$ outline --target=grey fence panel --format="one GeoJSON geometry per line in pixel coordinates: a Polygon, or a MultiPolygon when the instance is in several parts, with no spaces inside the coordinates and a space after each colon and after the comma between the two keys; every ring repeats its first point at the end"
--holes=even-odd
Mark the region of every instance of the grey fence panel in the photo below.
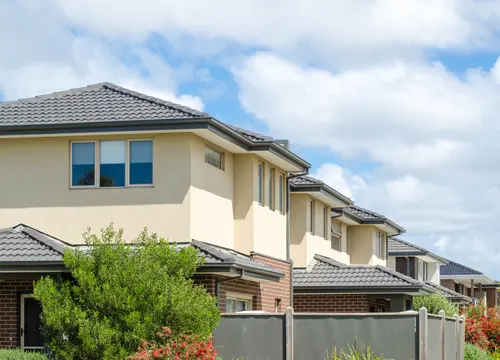
{"type": "Polygon", "coordinates": [[[440,359],[441,357],[442,340],[441,327],[441,317],[435,317],[430,315],[427,322],[428,326],[428,355],[429,359],[440,359]]]}
{"type": "Polygon", "coordinates": [[[333,348],[344,349],[356,342],[358,346],[362,344],[370,345],[376,354],[385,356],[386,358],[398,360],[413,360],[418,359],[418,317],[412,314],[396,315],[337,315],[321,314],[317,315],[295,314],[294,327],[294,349],[295,360],[325,360],[327,352],[331,353],[333,348]]]}
{"type": "Polygon", "coordinates": [[[452,360],[456,359],[455,348],[456,339],[455,336],[455,321],[447,318],[445,321],[445,359],[452,359],[452,360]]]}
{"type": "Polygon", "coordinates": [[[220,325],[214,332],[214,344],[219,355],[225,360],[231,360],[241,358],[245,360],[280,360],[284,359],[285,337],[285,316],[278,314],[270,314],[268,315],[252,315],[222,316],[220,320],[220,325]]]}

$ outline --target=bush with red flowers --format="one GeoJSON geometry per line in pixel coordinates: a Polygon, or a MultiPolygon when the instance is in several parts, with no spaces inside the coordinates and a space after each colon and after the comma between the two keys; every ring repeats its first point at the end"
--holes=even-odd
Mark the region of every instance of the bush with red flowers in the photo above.
{"type": "Polygon", "coordinates": [[[466,341],[467,342],[474,344],[488,351],[493,352],[500,349],[500,313],[498,309],[492,308],[488,309],[484,303],[480,303],[479,305],[467,307],[463,312],[466,317],[465,331],[466,341]]]}
{"type": "Polygon", "coordinates": [[[149,342],[145,341],[138,347],[138,351],[129,357],[130,360],[148,360],[153,359],[176,360],[215,360],[217,355],[216,351],[212,343],[206,339],[201,338],[199,335],[191,333],[173,335],[169,327],[164,327],[162,331],[156,334],[157,338],[157,342],[149,342]]]}

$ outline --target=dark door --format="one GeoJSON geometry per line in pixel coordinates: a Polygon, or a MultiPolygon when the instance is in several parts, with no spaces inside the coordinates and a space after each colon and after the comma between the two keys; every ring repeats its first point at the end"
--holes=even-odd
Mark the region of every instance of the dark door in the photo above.
{"type": "Polygon", "coordinates": [[[22,347],[25,349],[42,349],[44,344],[40,329],[41,321],[40,322],[41,308],[40,303],[32,297],[22,296],[22,305],[21,309],[22,313],[21,320],[21,337],[22,347]]]}

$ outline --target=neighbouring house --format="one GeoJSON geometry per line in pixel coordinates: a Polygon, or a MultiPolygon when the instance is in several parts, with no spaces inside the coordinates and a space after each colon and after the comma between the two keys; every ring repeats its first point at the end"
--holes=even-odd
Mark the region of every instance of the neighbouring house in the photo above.
{"type": "Polygon", "coordinates": [[[498,289],[500,284],[490,278],[483,273],[479,271],[458,263],[448,260],[447,265],[442,265],[440,271],[441,274],[440,279],[441,285],[456,292],[467,296],[473,299],[475,303],[484,299],[489,307],[495,307],[499,305],[498,289]]]}
{"type": "Polygon", "coordinates": [[[0,313],[0,347],[29,347],[36,335],[24,335],[26,330],[35,328],[39,312],[26,295],[30,293],[32,281],[42,274],[64,274],[60,260],[62,244],[79,245],[83,240],[81,235],[89,225],[95,231],[112,223],[125,229],[125,238],[135,237],[144,227],[177,243],[192,243],[215,262],[202,269],[195,279],[214,294],[218,294],[222,312],[243,309],[278,311],[290,305],[291,267],[287,234],[287,179],[291,174],[307,172],[310,165],[288,149],[288,143],[225,124],[205,113],[106,83],[0,104],[0,166],[5,170],[0,178],[0,187],[4,190],[0,204],[0,228],[22,223],[30,226],[16,226],[5,231],[2,240],[14,248],[11,255],[0,251],[0,262],[23,270],[16,272],[0,266],[0,286],[11,299],[5,306],[18,309],[0,313]],[[39,262],[40,249],[26,243],[31,243],[57,253],[57,261],[39,262]],[[21,244],[29,249],[16,249],[21,244]],[[18,240],[19,231],[25,238],[18,240]]]}
{"type": "Polygon", "coordinates": [[[449,264],[447,260],[421,247],[398,238],[390,238],[388,242],[388,267],[395,270],[400,273],[410,277],[416,280],[424,282],[427,286],[432,288],[437,292],[445,296],[451,301],[458,304],[467,304],[472,302],[471,298],[441,285],[440,279],[440,269],[442,265],[449,264]]]}
{"type": "Polygon", "coordinates": [[[294,264],[293,282],[294,286],[294,310],[300,312],[359,312],[402,311],[412,309],[412,296],[432,293],[423,283],[402,275],[386,267],[387,263],[387,238],[405,232],[402,227],[381,215],[354,205],[353,201],[333,189],[323,182],[310,176],[301,176],[290,179],[290,201],[291,207],[290,228],[291,257],[294,264]]]}

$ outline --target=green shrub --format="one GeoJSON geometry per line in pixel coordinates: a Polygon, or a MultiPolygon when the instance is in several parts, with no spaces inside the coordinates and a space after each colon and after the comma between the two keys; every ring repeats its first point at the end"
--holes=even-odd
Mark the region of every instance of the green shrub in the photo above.
{"type": "Polygon", "coordinates": [[[341,349],[339,352],[335,347],[330,357],[327,353],[327,358],[324,360],[390,360],[383,357],[377,355],[372,351],[371,346],[367,346],[363,345],[359,348],[355,345],[356,346],[349,346],[347,351],[341,349]]]}
{"type": "Polygon", "coordinates": [[[115,231],[111,225],[101,231],[101,237],[87,233],[83,235],[88,247],[83,250],[69,250],[64,253],[64,262],[73,277],[68,280],[45,277],[35,284],[34,295],[42,304],[42,328],[47,344],[57,357],[65,360],[82,359],[122,359],[135,352],[141,340],[150,341],[166,325],[174,331],[192,331],[207,338],[218,325],[219,311],[214,297],[208,294],[203,287],[195,285],[192,278],[201,261],[196,250],[191,247],[177,249],[162,239],[143,231],[135,241],[126,244],[122,239],[123,230],[115,231]]]}
{"type": "Polygon", "coordinates": [[[0,350],[0,360],[47,360],[47,357],[39,353],[29,352],[23,352],[22,350],[18,349],[15,349],[11,350],[0,350]]]}
{"type": "Polygon", "coordinates": [[[472,344],[468,343],[465,344],[464,356],[464,360],[487,360],[489,359],[488,355],[485,351],[478,347],[472,344]]]}
{"type": "Polygon", "coordinates": [[[446,316],[452,316],[459,313],[459,308],[455,305],[450,302],[446,297],[440,294],[434,294],[430,296],[416,296],[413,298],[414,308],[417,310],[424,306],[430,314],[438,314],[440,310],[444,310],[446,316]]]}

